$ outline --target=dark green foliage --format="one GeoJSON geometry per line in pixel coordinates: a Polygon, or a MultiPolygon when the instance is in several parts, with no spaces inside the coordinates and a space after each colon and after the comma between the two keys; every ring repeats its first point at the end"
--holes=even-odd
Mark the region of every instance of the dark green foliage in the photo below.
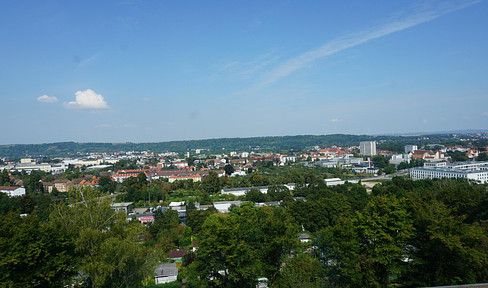
{"type": "Polygon", "coordinates": [[[0,215],[6,214],[7,213],[11,211],[20,211],[20,206],[21,208],[20,201],[20,197],[13,198],[9,198],[7,194],[5,193],[0,193],[0,215]]]}
{"type": "Polygon", "coordinates": [[[488,154],[486,153],[479,153],[478,157],[475,159],[478,161],[488,161],[488,154]]]}
{"type": "Polygon", "coordinates": [[[245,204],[239,208],[234,208],[230,215],[215,214],[207,218],[198,236],[199,246],[196,259],[193,266],[202,283],[202,287],[255,287],[258,276],[262,276],[274,281],[283,260],[297,244],[298,227],[295,226],[282,208],[271,209],[270,207],[258,208],[245,204]],[[226,271],[221,273],[218,271],[226,271]]]}
{"type": "Polygon", "coordinates": [[[411,168],[416,167],[421,167],[424,165],[425,161],[426,160],[420,159],[411,159],[410,163],[404,162],[400,163],[397,168],[399,170],[411,168]]]}
{"type": "Polygon", "coordinates": [[[226,175],[231,175],[234,171],[234,167],[233,169],[232,165],[228,164],[224,166],[224,168],[226,175]]]}
{"type": "Polygon", "coordinates": [[[22,218],[16,213],[10,213],[0,217],[0,287],[62,287],[67,284],[71,276],[77,274],[77,260],[75,257],[75,248],[68,234],[40,221],[35,215],[30,215],[22,218]]]}
{"type": "Polygon", "coordinates": [[[110,177],[106,176],[100,176],[99,180],[98,182],[100,186],[100,190],[103,192],[108,192],[112,193],[115,192],[116,184],[110,177]]]}
{"type": "Polygon", "coordinates": [[[268,187],[268,191],[267,193],[271,201],[280,201],[286,198],[291,197],[291,194],[288,188],[284,186],[278,185],[272,185],[268,187]]]}
{"type": "Polygon", "coordinates": [[[338,286],[347,287],[386,287],[394,274],[401,265],[405,253],[404,248],[408,241],[413,235],[413,227],[404,201],[393,196],[377,196],[372,198],[363,211],[349,218],[342,218],[333,226],[323,231],[319,247],[325,256],[324,262],[337,264],[329,266],[328,273],[331,281],[338,286]]]}
{"type": "Polygon", "coordinates": [[[249,201],[256,203],[260,203],[265,202],[268,200],[269,200],[269,196],[261,192],[260,190],[254,188],[247,191],[246,196],[246,200],[249,201]]]}
{"type": "Polygon", "coordinates": [[[448,151],[446,154],[451,157],[451,160],[455,162],[462,161],[467,161],[468,159],[465,152],[457,151],[448,151]]]}
{"type": "Polygon", "coordinates": [[[41,178],[41,174],[39,171],[33,170],[30,175],[28,175],[24,181],[24,186],[26,190],[26,193],[31,194],[36,194],[36,195],[44,192],[43,184],[42,183],[41,178]]]}
{"type": "Polygon", "coordinates": [[[179,225],[180,221],[178,216],[178,212],[175,210],[169,209],[164,212],[163,212],[159,209],[154,212],[154,223],[150,226],[150,230],[153,235],[155,236],[159,233],[163,233],[169,231],[179,225]]]}
{"type": "Polygon", "coordinates": [[[5,169],[0,172],[0,186],[9,186],[11,185],[10,181],[10,177],[7,170],[5,169]]]}
{"type": "Polygon", "coordinates": [[[214,194],[218,192],[222,189],[222,184],[216,172],[211,171],[208,176],[203,179],[202,182],[201,186],[205,192],[206,192],[210,194],[214,194]]]}
{"type": "Polygon", "coordinates": [[[203,224],[208,217],[212,214],[210,211],[206,210],[198,210],[188,211],[187,209],[187,224],[192,230],[195,234],[199,233],[203,224]]]}
{"type": "Polygon", "coordinates": [[[380,168],[382,169],[388,166],[389,161],[388,160],[386,157],[387,156],[380,155],[376,155],[372,157],[372,160],[374,164],[375,169],[376,168],[380,168]]]}
{"type": "Polygon", "coordinates": [[[305,254],[301,254],[296,257],[287,259],[287,260],[275,284],[276,287],[283,288],[318,288],[327,287],[327,282],[325,278],[324,268],[322,263],[316,259],[305,254]]]}

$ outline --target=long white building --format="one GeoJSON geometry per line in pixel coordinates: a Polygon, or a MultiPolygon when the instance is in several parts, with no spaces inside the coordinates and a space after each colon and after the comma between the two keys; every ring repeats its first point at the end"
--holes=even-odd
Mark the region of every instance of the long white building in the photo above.
{"type": "Polygon", "coordinates": [[[463,162],[459,163],[447,165],[445,167],[419,167],[410,169],[410,174],[413,180],[417,180],[421,179],[448,178],[462,178],[466,179],[473,180],[481,184],[488,183],[488,162],[463,162]]]}

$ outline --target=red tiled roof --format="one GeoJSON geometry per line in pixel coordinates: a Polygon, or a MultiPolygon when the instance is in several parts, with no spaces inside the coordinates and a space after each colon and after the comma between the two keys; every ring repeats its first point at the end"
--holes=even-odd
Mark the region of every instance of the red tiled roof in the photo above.
{"type": "Polygon", "coordinates": [[[187,250],[180,250],[178,251],[170,251],[169,254],[169,258],[180,258],[188,252],[187,250]]]}
{"type": "Polygon", "coordinates": [[[17,189],[21,187],[11,186],[0,186],[0,190],[8,190],[12,191],[17,189]]]}

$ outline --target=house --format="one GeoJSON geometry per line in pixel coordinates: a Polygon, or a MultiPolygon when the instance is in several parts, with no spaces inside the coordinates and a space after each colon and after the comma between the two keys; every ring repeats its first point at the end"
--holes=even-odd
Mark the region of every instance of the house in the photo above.
{"type": "Polygon", "coordinates": [[[66,179],[58,179],[60,180],[56,180],[53,182],[54,188],[55,188],[60,192],[68,192],[69,190],[73,185],[71,181],[66,179]]]}
{"type": "Polygon", "coordinates": [[[133,206],[133,202],[123,202],[119,203],[113,203],[111,206],[112,209],[116,211],[118,211],[122,210],[126,212],[126,214],[131,211],[133,206]]]}
{"type": "Polygon", "coordinates": [[[169,208],[175,210],[180,207],[185,205],[185,201],[179,201],[175,202],[171,202],[169,205],[169,208]]]}
{"type": "Polygon", "coordinates": [[[48,193],[51,193],[54,187],[54,184],[51,182],[43,182],[44,191],[48,193]]]}
{"type": "Polygon", "coordinates": [[[25,188],[12,186],[0,186],[0,192],[5,193],[6,193],[8,197],[17,197],[21,196],[26,195],[25,188]]]}
{"type": "Polygon", "coordinates": [[[300,233],[299,237],[298,235],[298,239],[299,239],[301,243],[306,243],[311,242],[312,239],[311,238],[309,234],[307,233],[300,233]]]}
{"type": "Polygon", "coordinates": [[[179,250],[175,251],[170,251],[169,253],[169,257],[171,260],[178,261],[182,261],[182,257],[189,252],[186,250],[179,250]]]}
{"type": "Polygon", "coordinates": [[[435,151],[437,152],[432,151],[422,150],[415,150],[412,155],[411,158],[416,159],[430,160],[434,160],[443,159],[444,157],[444,153],[440,151],[435,151]]]}
{"type": "Polygon", "coordinates": [[[158,265],[155,270],[155,283],[156,285],[168,283],[172,282],[177,280],[178,273],[178,269],[176,265],[176,263],[165,263],[158,265]]]}

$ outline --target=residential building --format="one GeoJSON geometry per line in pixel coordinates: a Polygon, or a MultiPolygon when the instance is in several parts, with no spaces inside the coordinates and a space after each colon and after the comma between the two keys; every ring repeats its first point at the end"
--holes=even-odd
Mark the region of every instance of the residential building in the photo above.
{"type": "Polygon", "coordinates": [[[187,180],[191,180],[194,182],[198,182],[202,181],[202,176],[199,174],[198,173],[194,174],[183,174],[179,173],[181,174],[172,174],[168,179],[169,183],[172,183],[176,181],[187,180]]]}
{"type": "Polygon", "coordinates": [[[172,282],[177,280],[178,273],[178,269],[176,265],[176,263],[165,263],[158,265],[155,270],[155,283],[156,285],[168,283],[172,282]]]}
{"type": "Polygon", "coordinates": [[[60,192],[68,192],[71,188],[73,185],[73,184],[70,180],[64,179],[59,179],[61,180],[56,180],[53,182],[54,188],[55,188],[60,192]]]}
{"type": "Polygon", "coordinates": [[[113,203],[111,206],[112,209],[116,211],[121,211],[121,210],[125,211],[126,214],[130,212],[133,206],[133,202],[123,202],[119,203],[113,203]]]}
{"type": "Polygon", "coordinates": [[[151,180],[153,175],[152,171],[148,169],[144,170],[140,170],[139,169],[135,170],[118,170],[113,176],[114,181],[121,183],[122,182],[126,179],[130,177],[137,177],[140,173],[144,173],[146,176],[148,181],[150,181],[151,180]]]}
{"type": "Polygon", "coordinates": [[[0,192],[2,193],[6,193],[8,197],[17,197],[21,196],[26,195],[25,188],[12,186],[0,186],[0,192]]]}
{"type": "Polygon", "coordinates": [[[372,156],[376,155],[376,142],[374,141],[361,141],[360,144],[360,154],[363,156],[372,156]]]}
{"type": "Polygon", "coordinates": [[[440,151],[435,151],[419,150],[415,150],[412,155],[411,158],[414,159],[421,159],[429,161],[439,161],[443,159],[444,159],[444,153],[440,151]]]}

